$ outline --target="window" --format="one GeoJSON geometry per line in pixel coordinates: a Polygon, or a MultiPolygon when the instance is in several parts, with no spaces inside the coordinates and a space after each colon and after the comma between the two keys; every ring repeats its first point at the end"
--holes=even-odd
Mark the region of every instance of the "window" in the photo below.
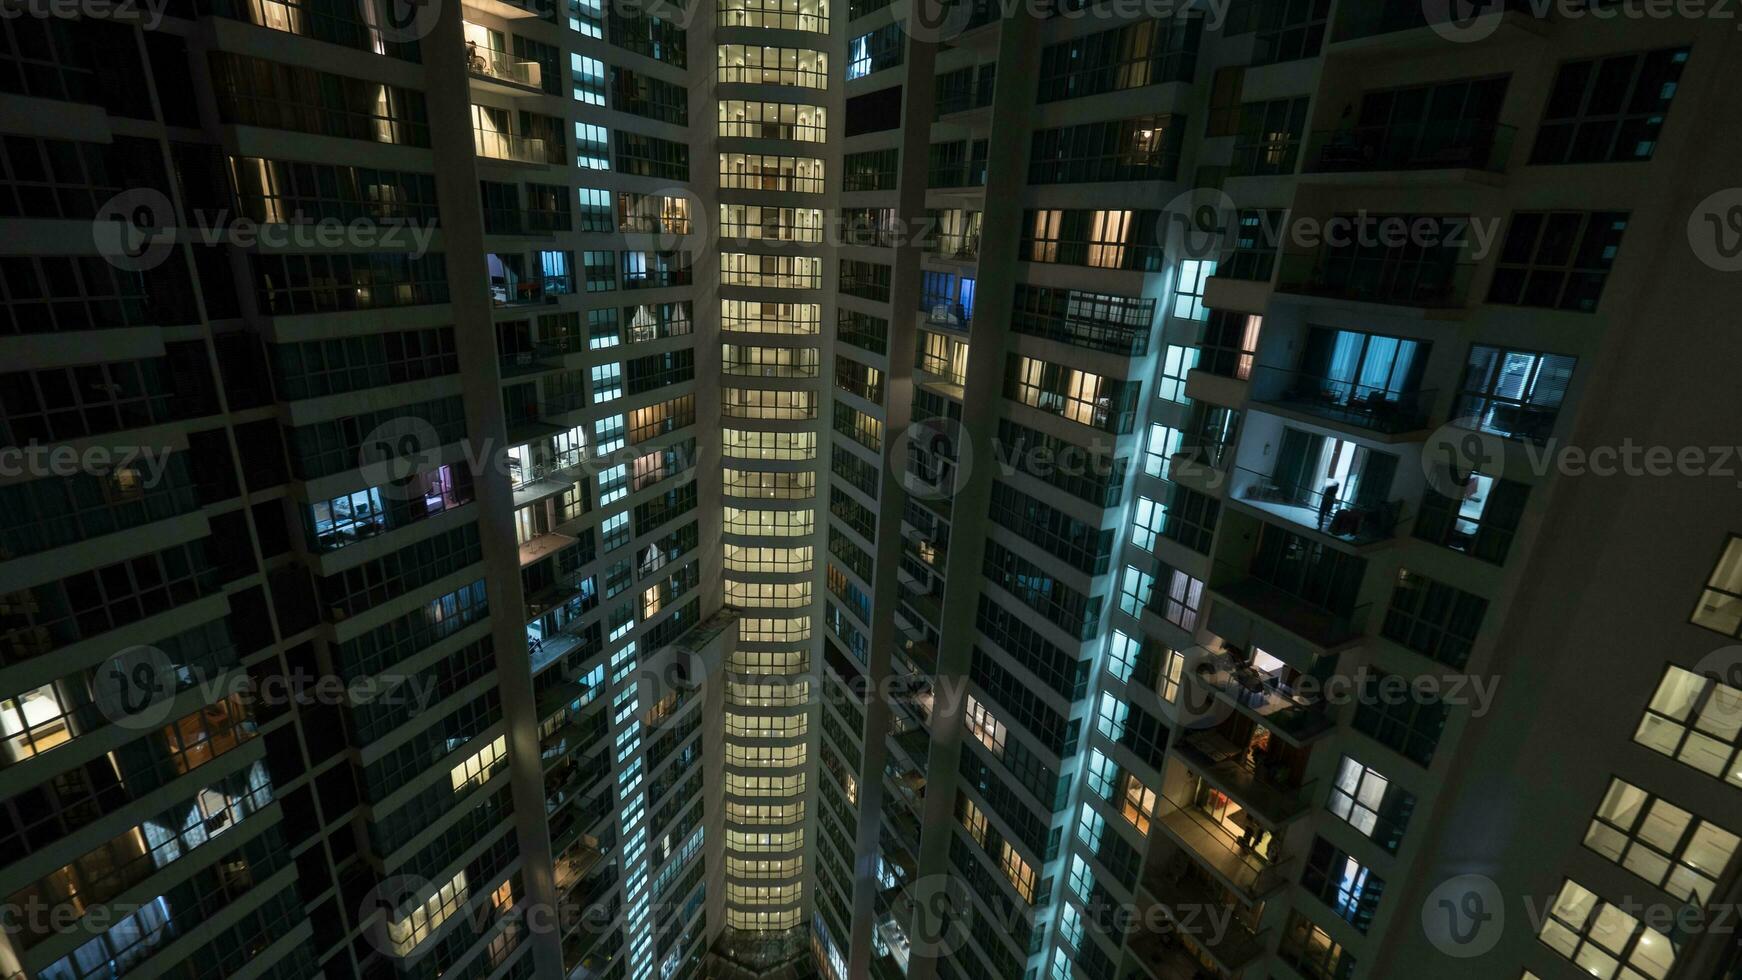
{"type": "Polygon", "coordinates": [[[1367,931],[1384,888],[1384,881],[1365,867],[1321,837],[1315,837],[1301,880],[1302,887],[1319,898],[1337,914],[1363,933],[1367,931]]]}
{"type": "Polygon", "coordinates": [[[1216,263],[1210,259],[1188,259],[1179,264],[1179,284],[1174,287],[1174,315],[1184,320],[1204,320],[1204,281],[1216,274],[1216,263]]]}
{"type": "Polygon", "coordinates": [[[724,44],[717,47],[717,81],[724,83],[748,83],[826,89],[828,85],[827,54],[817,50],[734,44],[724,44]]]}
{"type": "Polygon", "coordinates": [[[860,191],[891,190],[895,188],[899,150],[895,148],[880,150],[843,154],[843,191],[860,191]]]}
{"type": "Polygon", "coordinates": [[[1387,638],[1454,668],[1462,668],[1466,663],[1488,605],[1485,598],[1449,586],[1407,569],[1399,569],[1381,633],[1387,638]]]}
{"type": "Polygon", "coordinates": [[[720,100],[717,104],[717,135],[723,137],[767,138],[823,143],[827,138],[826,109],[820,106],[790,103],[736,100],[720,100]]]}
{"type": "Polygon", "coordinates": [[[457,793],[468,785],[483,785],[489,779],[496,764],[505,760],[507,755],[505,736],[499,736],[494,740],[469,758],[452,768],[450,773],[452,789],[457,793]]]}
{"type": "Polygon", "coordinates": [[[1265,0],[1256,4],[1255,42],[1252,65],[1260,66],[1313,57],[1319,53],[1324,41],[1331,0],[1265,0]]]}
{"type": "Polygon", "coordinates": [[[1426,768],[1431,762],[1449,710],[1436,696],[1414,689],[1406,678],[1374,671],[1363,676],[1351,727],[1426,768]]]}
{"type": "Polygon", "coordinates": [[[1549,910],[1537,935],[1541,941],[1592,976],[1604,980],[1619,977],[1625,980],[1667,977],[1674,965],[1676,950],[1667,936],[1647,926],[1621,908],[1602,901],[1592,892],[1568,878],[1549,910]]]}
{"type": "Polygon", "coordinates": [[[1346,755],[1341,760],[1327,803],[1327,809],[1390,852],[1395,853],[1415,804],[1414,796],[1391,782],[1375,770],[1346,755]]]}
{"type": "Polygon", "coordinates": [[[1005,725],[1001,722],[973,695],[968,695],[965,714],[965,723],[969,733],[997,756],[1002,757],[1005,747],[1007,732],[1005,725]]]}
{"type": "Polygon", "coordinates": [[[1164,619],[1188,632],[1195,632],[1204,584],[1183,572],[1163,566],[1158,566],[1161,578],[1162,590],[1155,609],[1164,619]]]}
{"type": "Polygon", "coordinates": [[[1240,380],[1249,380],[1254,362],[1263,318],[1257,315],[1220,310],[1208,310],[1197,368],[1208,373],[1240,380]]]}
{"type": "Polygon", "coordinates": [[[1073,368],[1011,353],[1008,357],[1004,393],[1007,398],[1068,420],[1116,434],[1127,434],[1132,428],[1140,385],[1135,382],[1106,378],[1073,368]]]}
{"type": "Polygon", "coordinates": [[[721,316],[721,329],[738,332],[773,334],[814,334],[820,332],[820,306],[816,304],[773,303],[727,299],[722,301],[721,316]]]}
{"type": "Polygon", "coordinates": [[[826,33],[829,29],[829,5],[827,0],[718,0],[717,8],[718,22],[720,27],[750,27],[826,33]]]}
{"type": "Polygon", "coordinates": [[[1297,169],[1302,139],[1305,131],[1309,101],[1307,97],[1243,104],[1239,112],[1239,124],[1229,170],[1231,176],[1266,176],[1292,174],[1297,169]]]}
{"type": "Polygon", "coordinates": [[[1134,566],[1127,565],[1120,581],[1119,605],[1122,612],[1133,618],[1138,618],[1143,607],[1149,604],[1153,591],[1154,577],[1138,569],[1134,566]]]}
{"type": "Polygon", "coordinates": [[[975,842],[984,847],[987,839],[988,819],[982,810],[970,799],[964,795],[958,795],[959,804],[958,815],[961,823],[975,842]]]}
{"type": "Polygon", "coordinates": [[[466,902],[469,894],[466,873],[463,869],[424,901],[411,909],[407,915],[387,922],[387,934],[394,947],[394,955],[403,957],[431,935],[451,916],[457,913],[466,902]]]}
{"type": "Polygon", "coordinates": [[[1168,472],[1169,462],[1172,456],[1180,451],[1182,436],[1181,430],[1171,428],[1158,423],[1151,423],[1144,449],[1143,465],[1145,474],[1152,477],[1165,478],[1168,472]]]}
{"type": "Polygon", "coordinates": [[[1603,58],[1562,63],[1553,84],[1530,160],[1532,164],[1580,163],[1649,160],[1653,155],[1659,134],[1690,52],[1686,47],[1614,55],[1603,58]]]}
{"type": "Polygon", "coordinates": [[[1472,471],[1465,480],[1460,500],[1445,496],[1430,488],[1424,491],[1413,536],[1494,564],[1503,564],[1522,515],[1529,491],[1528,485],[1492,477],[1472,471]]]}
{"type": "Polygon", "coordinates": [[[1502,436],[1541,444],[1549,437],[1568,388],[1577,360],[1570,356],[1517,350],[1472,344],[1453,417],[1465,425],[1502,436]]]}
{"type": "Polygon", "coordinates": [[[1157,388],[1157,398],[1185,405],[1193,404],[1185,392],[1186,374],[1198,365],[1199,352],[1197,348],[1179,345],[1167,345],[1162,362],[1162,371],[1157,388]]]}
{"type": "Polygon", "coordinates": [[[1742,788],[1742,762],[1737,759],[1738,738],[1742,733],[1742,690],[1711,677],[1670,665],[1645,712],[1633,738],[1636,742],[1706,773],[1742,788]]]}
{"type": "Polygon", "coordinates": [[[1241,96],[1245,66],[1231,66],[1216,69],[1212,77],[1212,86],[1204,136],[1209,137],[1223,137],[1236,135],[1240,112],[1241,96]]]}
{"type": "Polygon", "coordinates": [[[718,155],[720,187],[727,189],[739,189],[820,193],[824,192],[824,172],[822,160],[816,158],[750,153],[722,153],[718,155]]]}
{"type": "Polygon", "coordinates": [[[1723,877],[1739,844],[1737,835],[1622,780],[1613,779],[1592,820],[1584,840],[1586,846],[1674,896],[1703,907],[1710,900],[1717,880],[1723,877]]]}
{"type": "Polygon", "coordinates": [[[1043,103],[1141,87],[1172,81],[1191,81],[1203,23],[1200,18],[1168,20],[1153,18],[1046,46],[1041,52],[1037,101],[1043,103]]]}
{"type": "Polygon", "coordinates": [[[1629,221],[1625,211],[1513,212],[1487,298],[1487,302],[1593,313],[1629,221]]]}
{"type": "Polygon", "coordinates": [[[1119,811],[1142,835],[1149,834],[1150,823],[1157,801],[1157,793],[1143,784],[1134,774],[1127,772],[1121,776],[1121,788],[1118,794],[1117,804],[1119,811]]]}
{"type": "Polygon", "coordinates": [[[573,86],[573,98],[585,105],[601,107],[606,106],[606,88],[605,67],[602,61],[571,52],[571,71],[573,86]]]}
{"type": "Polygon", "coordinates": [[[1323,929],[1297,911],[1291,911],[1289,921],[1278,951],[1278,956],[1310,980],[1345,980],[1353,974],[1356,959],[1323,929]]]}
{"type": "Polygon", "coordinates": [[[1742,536],[1734,535],[1727,542],[1690,619],[1695,624],[1730,637],[1742,636],[1742,536]]]}
{"type": "Polygon", "coordinates": [[[845,78],[851,80],[866,77],[876,72],[902,64],[905,51],[906,33],[902,22],[896,21],[851,39],[848,48],[848,61],[845,78]]]}
{"type": "Polygon", "coordinates": [[[1156,299],[1018,283],[1016,289],[1010,324],[1012,331],[1054,340],[1087,349],[1105,351],[1136,357],[1147,353],[1156,304],[1156,299]]]}
{"type": "Polygon", "coordinates": [[[1128,119],[1102,121],[1034,131],[1032,138],[1028,182],[1033,185],[1093,182],[1156,180],[1171,181],[1177,178],[1180,146],[1183,132],[1182,116],[1153,115],[1128,119]]]}
{"type": "Polygon", "coordinates": [[[1036,887],[1036,874],[1032,868],[1014,849],[1008,841],[1001,841],[1000,865],[1005,875],[1025,902],[1033,903],[1036,887]]]}

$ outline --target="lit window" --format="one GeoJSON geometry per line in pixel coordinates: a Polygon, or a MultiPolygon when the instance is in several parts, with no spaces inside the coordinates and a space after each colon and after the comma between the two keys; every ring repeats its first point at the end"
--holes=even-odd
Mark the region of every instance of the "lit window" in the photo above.
{"type": "Polygon", "coordinates": [[[1206,316],[1203,300],[1206,280],[1215,273],[1216,262],[1212,260],[1183,260],[1180,266],[1180,278],[1176,289],[1173,315],[1182,319],[1203,320],[1206,316]]]}
{"type": "Polygon", "coordinates": [[[1742,729],[1742,690],[1720,683],[1716,679],[1672,666],[1667,670],[1641,720],[1633,739],[1638,743],[1737,786],[1742,786],[1742,765],[1737,758],[1738,736],[1742,729]]]}
{"type": "Polygon", "coordinates": [[[1539,931],[1539,940],[1593,976],[1605,980],[1618,977],[1628,980],[1668,977],[1675,960],[1676,950],[1664,934],[1641,924],[1637,918],[1618,907],[1601,900],[1592,892],[1569,879],[1564,884],[1539,931]]]}
{"type": "Polygon", "coordinates": [[[496,763],[506,759],[507,753],[505,736],[499,736],[471,757],[452,768],[450,774],[452,788],[456,793],[470,784],[480,785],[487,782],[496,763]]]}
{"type": "Polygon", "coordinates": [[[1738,836],[1620,779],[1613,779],[1585,835],[1585,845],[1676,897],[1702,905],[1710,900],[1716,881],[1722,877],[1738,847],[1738,836]]]}
{"type": "Polygon", "coordinates": [[[1730,637],[1742,636],[1742,536],[1732,536],[1728,541],[1702,592],[1691,619],[1695,624],[1730,637]]]}

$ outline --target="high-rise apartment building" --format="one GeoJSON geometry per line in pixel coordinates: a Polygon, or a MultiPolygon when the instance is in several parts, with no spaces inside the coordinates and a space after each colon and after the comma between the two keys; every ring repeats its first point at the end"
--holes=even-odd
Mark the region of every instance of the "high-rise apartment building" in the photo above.
{"type": "Polygon", "coordinates": [[[628,980],[817,975],[833,980],[1327,980],[1452,976],[1690,980],[1737,976],[1742,818],[1742,521],[1735,518],[1733,339],[1724,328],[1742,262],[1735,22],[1691,5],[1493,2],[1476,11],[1385,0],[936,4],[933,0],[175,0],[132,8],[86,0],[0,19],[0,917],[0,978],[551,978],[628,980]]]}

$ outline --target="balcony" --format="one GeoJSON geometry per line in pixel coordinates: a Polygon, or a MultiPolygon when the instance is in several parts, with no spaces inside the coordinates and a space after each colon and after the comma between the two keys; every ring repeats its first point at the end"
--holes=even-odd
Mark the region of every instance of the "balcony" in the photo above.
{"type": "Polygon", "coordinates": [[[1166,834],[1192,855],[1202,866],[1249,904],[1258,902],[1287,884],[1286,862],[1273,862],[1250,848],[1244,847],[1211,817],[1194,806],[1182,806],[1167,796],[1159,798],[1160,824],[1166,834]]]}
{"type": "Polygon", "coordinates": [[[1404,502],[1400,499],[1387,501],[1347,500],[1314,489],[1276,480],[1272,475],[1236,466],[1232,475],[1232,499],[1265,513],[1358,546],[1371,545],[1393,539],[1404,502]]]}
{"type": "Polygon", "coordinates": [[[1466,307],[1475,263],[1458,261],[1401,259],[1384,256],[1355,256],[1324,252],[1283,254],[1280,258],[1276,292],[1343,302],[1358,302],[1436,312],[1461,311],[1466,307]]]}
{"type": "Polygon", "coordinates": [[[1212,653],[1195,647],[1196,658],[1191,681],[1256,720],[1291,743],[1304,746],[1331,730],[1332,723],[1322,700],[1305,696],[1291,689],[1280,677],[1236,661],[1225,653],[1212,653]]]}
{"type": "Polygon", "coordinates": [[[1205,932],[1208,910],[1228,907],[1229,902],[1220,891],[1190,872],[1185,855],[1177,855],[1174,861],[1158,862],[1146,871],[1141,883],[1176,927],[1190,935],[1196,946],[1207,953],[1229,974],[1235,975],[1265,954],[1266,937],[1249,928],[1237,912],[1228,916],[1226,928],[1219,935],[1205,932]]]}
{"type": "Polygon", "coordinates": [[[481,89],[509,95],[536,93],[542,94],[542,72],[539,63],[513,57],[507,53],[478,47],[474,44],[469,46],[466,61],[468,74],[476,86],[481,89]]]}
{"type": "Polygon", "coordinates": [[[1493,0],[1477,5],[1480,9],[1453,22],[1452,15],[1465,9],[1463,4],[1428,5],[1380,0],[1371,0],[1363,5],[1351,5],[1347,14],[1339,9],[1340,27],[1326,53],[1341,56],[1407,57],[1442,52],[1448,39],[1482,39],[1489,45],[1518,37],[1537,37],[1544,28],[1532,0],[1493,0]],[[1438,19],[1430,19],[1430,12],[1444,15],[1438,19]]]}
{"type": "Polygon", "coordinates": [[[1504,173],[1516,135],[1515,127],[1501,125],[1492,120],[1466,119],[1355,127],[1314,132],[1308,142],[1306,173],[1326,174],[1440,170],[1470,170],[1491,173],[1504,173]]]}
{"type": "Polygon", "coordinates": [[[531,138],[488,130],[474,129],[475,154],[479,157],[494,160],[539,165],[550,163],[546,141],[540,138],[531,138]]]}
{"type": "Polygon", "coordinates": [[[1252,401],[1286,409],[1295,414],[1340,424],[1344,427],[1387,436],[1424,432],[1429,428],[1429,414],[1438,393],[1433,389],[1404,390],[1380,387],[1347,380],[1320,377],[1288,369],[1261,365],[1254,367],[1250,387],[1252,401]]]}
{"type": "MultiPolygon", "coordinates": [[[[1358,606],[1346,611],[1321,605],[1319,598],[1307,598],[1267,580],[1256,571],[1216,559],[1208,589],[1221,600],[1258,618],[1303,642],[1317,657],[1338,651],[1359,641],[1364,635],[1368,605],[1358,606]]],[[[1323,572],[1291,564],[1285,571],[1309,575],[1323,572]]],[[[1365,562],[1360,557],[1350,561],[1365,562]]]]}
{"type": "Polygon", "coordinates": [[[1172,743],[1173,750],[1184,764],[1211,785],[1237,801],[1249,812],[1278,829],[1308,810],[1316,781],[1301,782],[1299,768],[1267,759],[1259,749],[1240,745],[1226,737],[1222,728],[1194,730],[1172,743]]]}

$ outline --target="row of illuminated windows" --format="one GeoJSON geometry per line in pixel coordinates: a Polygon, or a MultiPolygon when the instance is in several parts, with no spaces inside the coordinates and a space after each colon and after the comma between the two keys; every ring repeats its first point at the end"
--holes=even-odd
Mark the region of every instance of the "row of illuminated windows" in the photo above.
{"type": "Polygon", "coordinates": [[[734,243],[757,241],[782,241],[808,243],[819,243],[823,241],[823,213],[820,209],[781,207],[721,203],[719,238],[734,243]]]}
{"type": "Polygon", "coordinates": [[[806,471],[790,472],[768,472],[727,468],[723,472],[722,483],[725,496],[755,498],[769,500],[809,499],[814,497],[816,492],[816,473],[806,471]]]}
{"type": "Polygon", "coordinates": [[[727,771],[725,775],[725,791],[728,795],[743,797],[787,797],[802,796],[807,789],[806,773],[801,772],[784,775],[745,775],[727,771]]]}
{"type": "Polygon", "coordinates": [[[821,142],[827,141],[827,116],[825,107],[796,103],[744,100],[720,100],[718,104],[718,136],[821,142]]]}
{"type": "Polygon", "coordinates": [[[773,911],[751,911],[729,906],[726,910],[726,924],[732,928],[743,932],[756,933],[771,933],[784,932],[798,927],[803,920],[803,908],[796,907],[773,911]]]}
{"type": "Polygon", "coordinates": [[[819,89],[828,88],[828,58],[826,53],[817,50],[740,44],[724,44],[717,47],[717,80],[722,83],[766,84],[819,89]]]}
{"type": "Polygon", "coordinates": [[[728,855],[726,859],[727,874],[736,878],[757,879],[792,878],[799,876],[803,873],[804,862],[802,856],[776,859],[747,859],[728,855]]]}
{"type": "Polygon", "coordinates": [[[772,347],[722,344],[722,374],[792,378],[814,378],[820,374],[820,352],[810,347],[772,347]]]}
{"type": "Polygon", "coordinates": [[[721,330],[751,333],[784,334],[819,334],[821,317],[819,304],[800,303],[796,304],[724,299],[722,303],[721,330]]]}
{"type": "Polygon", "coordinates": [[[805,766],[807,750],[805,744],[789,745],[749,745],[729,741],[722,747],[727,765],[751,768],[791,768],[805,766]]]}
{"type": "Polygon", "coordinates": [[[827,33],[829,26],[829,0],[716,0],[717,25],[723,27],[750,27],[827,33]]]}
{"type": "Polygon", "coordinates": [[[816,289],[821,288],[822,258],[811,256],[776,255],[730,252],[720,254],[720,283],[724,285],[769,288],[816,289]]]}
{"type": "Polygon", "coordinates": [[[807,536],[815,532],[814,510],[808,508],[788,510],[759,510],[727,506],[722,508],[722,529],[723,533],[754,536],[787,537],[807,536]]]}
{"type": "Polygon", "coordinates": [[[779,460],[810,460],[816,458],[817,434],[813,432],[765,432],[727,428],[722,431],[722,454],[728,457],[750,459],[779,460]]]}
{"type": "Polygon", "coordinates": [[[816,419],[818,412],[818,397],[816,392],[807,390],[781,390],[724,388],[721,395],[722,415],[731,418],[790,421],[816,419]]]}
{"type": "Polygon", "coordinates": [[[723,546],[723,565],[727,570],[741,572],[787,574],[809,572],[814,568],[813,549],[809,546],[789,548],[746,546],[727,544],[723,546]]]}
{"type": "Polygon", "coordinates": [[[748,853],[772,853],[798,851],[804,848],[804,831],[800,829],[790,831],[757,833],[728,829],[726,833],[725,843],[726,849],[748,853]]]}
{"type": "Polygon", "coordinates": [[[812,586],[810,582],[782,583],[761,583],[743,582],[729,577],[724,580],[723,587],[724,600],[726,604],[741,608],[792,609],[809,606],[812,600],[812,586]]]}
{"type": "Polygon", "coordinates": [[[825,173],[823,161],[818,158],[756,153],[720,153],[718,174],[721,189],[735,189],[795,192],[821,194],[825,189],[825,173]]]}
{"type": "Polygon", "coordinates": [[[728,710],[725,714],[725,732],[728,737],[747,738],[794,738],[804,736],[808,731],[808,716],[803,714],[766,716],[760,715],[742,715],[728,710]]]}
{"type": "MultiPolygon", "coordinates": [[[[805,673],[809,668],[808,650],[753,650],[737,649],[728,656],[725,669],[730,672],[759,676],[787,676],[805,673]]],[[[811,638],[811,616],[792,617],[740,617],[740,643],[801,643],[811,638]],[[745,628],[746,623],[753,624],[753,628],[745,628]]]]}

